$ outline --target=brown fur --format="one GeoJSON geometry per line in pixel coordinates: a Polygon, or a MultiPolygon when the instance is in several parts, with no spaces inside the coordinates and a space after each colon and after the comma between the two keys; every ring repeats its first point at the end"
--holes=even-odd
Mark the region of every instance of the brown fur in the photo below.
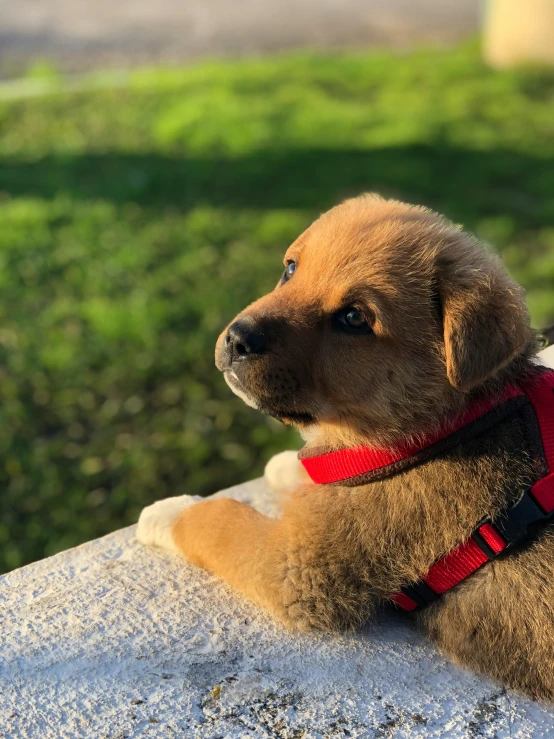
{"type": "MultiPolygon", "coordinates": [[[[419,437],[462,410],[476,395],[496,393],[505,383],[534,371],[529,359],[535,348],[521,289],[507,277],[498,260],[475,239],[430,211],[368,196],[346,202],[322,216],[289,249],[285,258],[298,261],[293,277],[240,314],[263,329],[268,351],[233,366],[239,389],[261,409],[299,426],[311,447],[335,448],[358,443],[382,445],[419,437]],[[332,324],[335,312],[353,304],[365,313],[375,333],[358,336],[343,334],[332,324]]],[[[282,517],[274,521],[233,500],[204,501],[184,511],[173,526],[173,539],[189,560],[210,570],[293,629],[351,629],[367,621],[389,594],[422,576],[436,560],[467,538],[481,517],[494,516],[524,487],[546,474],[540,439],[528,401],[520,399],[491,427],[420,464],[403,469],[388,478],[355,487],[303,485],[288,498],[282,517]]],[[[546,531],[519,553],[493,561],[419,615],[418,622],[445,652],[457,661],[536,696],[554,699],[554,535],[546,531]]],[[[217,346],[217,365],[229,375],[231,368],[224,331],[217,346]]]]}

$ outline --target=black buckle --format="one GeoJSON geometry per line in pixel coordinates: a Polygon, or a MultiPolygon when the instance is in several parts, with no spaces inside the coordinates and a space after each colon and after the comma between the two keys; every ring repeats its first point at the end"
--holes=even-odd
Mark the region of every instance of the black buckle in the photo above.
{"type": "Polygon", "coordinates": [[[554,511],[547,513],[543,510],[533,496],[531,486],[524,489],[520,498],[517,502],[504,512],[502,516],[492,524],[506,540],[508,547],[512,546],[522,541],[528,537],[536,526],[550,519],[554,515],[554,511]]]}
{"type": "Polygon", "coordinates": [[[412,583],[408,586],[401,587],[401,591],[417,604],[417,608],[423,608],[429,605],[439,597],[423,580],[417,581],[419,582],[412,583]]]}
{"type": "MultiPolygon", "coordinates": [[[[524,489],[518,501],[502,513],[498,520],[493,521],[488,517],[480,521],[471,534],[472,539],[486,556],[490,560],[531,536],[536,528],[542,524],[554,518],[554,509],[549,513],[545,512],[533,495],[531,486],[524,489]],[[506,547],[498,553],[491,548],[478,530],[485,524],[489,524],[506,540],[506,547]]],[[[439,596],[421,579],[420,581],[401,588],[402,592],[417,604],[417,608],[424,608],[436,600],[439,596]]]]}

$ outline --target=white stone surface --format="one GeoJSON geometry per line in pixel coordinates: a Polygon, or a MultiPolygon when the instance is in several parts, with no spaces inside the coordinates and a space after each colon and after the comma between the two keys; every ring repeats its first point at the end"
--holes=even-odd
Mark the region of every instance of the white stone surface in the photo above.
{"type": "MultiPolygon", "coordinates": [[[[0,577],[0,736],[4,739],[153,738],[245,739],[251,737],[275,737],[283,739],[338,737],[413,739],[424,737],[522,739],[554,736],[554,709],[503,690],[500,686],[451,665],[418,633],[407,616],[389,611],[382,613],[377,624],[354,636],[291,636],[256,607],[240,598],[218,581],[180,559],[137,544],[132,527],[0,577]]],[[[252,503],[268,514],[276,512],[274,497],[260,479],[224,493],[252,503]]]]}

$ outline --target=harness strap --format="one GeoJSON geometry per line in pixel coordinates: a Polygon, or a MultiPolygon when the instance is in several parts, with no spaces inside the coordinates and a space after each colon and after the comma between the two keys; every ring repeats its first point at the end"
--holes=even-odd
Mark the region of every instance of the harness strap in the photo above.
{"type": "Polygon", "coordinates": [[[541,435],[549,474],[524,491],[519,500],[504,512],[494,523],[489,519],[482,522],[475,529],[470,538],[436,562],[419,582],[410,585],[389,597],[403,610],[412,611],[430,604],[440,595],[461,582],[486,563],[505,550],[527,539],[539,525],[554,517],[554,372],[543,374],[536,378],[522,384],[522,393],[528,396],[536,415],[541,435]]]}
{"type": "Polygon", "coordinates": [[[313,482],[317,484],[326,484],[339,482],[369,472],[382,469],[424,450],[480,418],[493,409],[511,399],[524,395],[524,390],[517,386],[509,386],[495,399],[487,398],[477,401],[446,427],[440,429],[436,434],[430,435],[420,441],[393,448],[377,448],[362,446],[352,447],[312,456],[299,455],[300,460],[313,482]]]}
{"type": "Polygon", "coordinates": [[[524,492],[519,501],[505,512],[504,516],[493,524],[490,519],[479,525],[468,539],[435,563],[424,577],[418,582],[402,588],[400,592],[394,594],[389,598],[404,611],[412,611],[429,605],[440,595],[449,590],[464,580],[489,561],[505,550],[522,542],[540,525],[554,517],[554,474],[550,474],[524,492]],[[544,504],[539,502],[542,497],[544,504]]]}

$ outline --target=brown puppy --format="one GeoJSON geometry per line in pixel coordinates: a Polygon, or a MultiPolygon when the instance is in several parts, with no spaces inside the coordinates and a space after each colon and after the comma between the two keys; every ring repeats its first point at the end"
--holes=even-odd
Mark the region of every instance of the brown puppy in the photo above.
{"type": "MultiPolygon", "coordinates": [[[[315,448],[330,450],[361,444],[374,447],[392,446],[419,439],[459,415],[477,397],[494,397],[505,385],[540,371],[530,362],[535,346],[521,289],[505,273],[499,262],[475,239],[428,210],[370,196],[347,201],[322,216],[286,251],[284,275],[275,290],[243,311],[223,333],[217,343],[216,362],[232,389],[249,404],[299,428],[306,440],[308,453],[315,448]]],[[[424,576],[433,563],[467,539],[481,518],[493,517],[547,471],[536,423],[526,398],[520,398],[491,423],[417,464],[407,464],[383,479],[361,480],[357,484],[301,485],[288,499],[281,519],[271,521],[248,506],[228,499],[208,500],[186,508],[182,498],[159,502],[142,513],[137,536],[141,541],[177,551],[196,564],[210,570],[294,629],[346,629],[360,626],[393,593],[424,576]]],[[[545,528],[531,544],[504,558],[492,561],[419,614],[418,622],[449,656],[535,696],[554,698],[554,535],[545,528]]],[[[279,485],[280,464],[270,466],[273,483],[279,485]]],[[[288,476],[281,487],[290,487],[291,459],[286,457],[288,476]]],[[[291,471],[306,483],[295,460],[291,471]]]]}

